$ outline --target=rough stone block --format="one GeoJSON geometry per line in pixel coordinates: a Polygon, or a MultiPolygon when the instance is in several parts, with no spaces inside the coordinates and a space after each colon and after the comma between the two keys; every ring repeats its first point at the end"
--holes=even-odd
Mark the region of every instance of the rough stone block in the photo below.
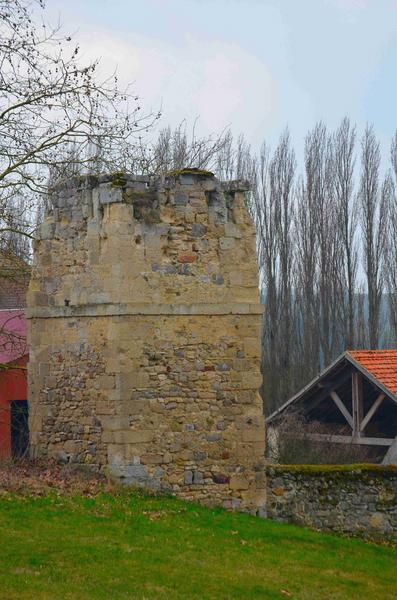
{"type": "Polygon", "coordinates": [[[118,431],[126,429],[129,425],[129,421],[128,417],[114,416],[109,416],[105,417],[102,417],[101,420],[103,431],[118,431]]]}
{"type": "Polygon", "coordinates": [[[174,198],[175,205],[180,206],[185,206],[188,204],[189,200],[189,196],[183,193],[179,193],[175,195],[175,200],[174,198]]]}
{"type": "Polygon", "coordinates": [[[110,183],[106,183],[99,186],[99,204],[109,204],[113,203],[122,202],[122,188],[114,186],[110,183]]]}
{"type": "Polygon", "coordinates": [[[184,483],[188,485],[191,485],[193,482],[193,472],[191,471],[185,471],[184,476],[184,483]]]}
{"type": "Polygon", "coordinates": [[[221,251],[224,251],[233,250],[235,243],[235,242],[234,238],[222,237],[219,240],[219,246],[221,251]]]}
{"type": "Polygon", "coordinates": [[[198,238],[204,236],[207,232],[207,227],[203,225],[198,223],[194,223],[192,226],[191,232],[192,236],[198,238]]]}
{"type": "Polygon", "coordinates": [[[154,436],[154,432],[150,430],[140,429],[142,430],[136,430],[116,431],[114,434],[114,440],[116,443],[127,444],[143,443],[147,443],[152,441],[154,436]]]}
{"type": "Polygon", "coordinates": [[[245,442],[262,442],[264,437],[263,433],[263,429],[262,427],[254,428],[248,428],[248,427],[242,430],[242,441],[245,442]]]}
{"type": "Polygon", "coordinates": [[[163,455],[159,454],[143,454],[140,458],[142,464],[162,464],[163,462],[163,455]]]}
{"type": "Polygon", "coordinates": [[[229,223],[225,223],[225,234],[227,237],[240,238],[241,238],[243,234],[242,233],[241,228],[236,225],[236,224],[228,222],[229,223]]]}
{"type": "Polygon", "coordinates": [[[230,488],[233,490],[247,490],[249,486],[249,482],[248,481],[243,475],[237,475],[239,474],[231,476],[230,481],[230,488]]]}

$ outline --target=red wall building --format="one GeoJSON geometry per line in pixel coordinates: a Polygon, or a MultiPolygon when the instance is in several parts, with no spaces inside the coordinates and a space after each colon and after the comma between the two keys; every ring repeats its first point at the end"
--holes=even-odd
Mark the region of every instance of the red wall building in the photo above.
{"type": "Polygon", "coordinates": [[[8,310],[0,310],[0,458],[22,455],[26,450],[28,441],[27,416],[27,381],[26,366],[28,359],[26,344],[26,323],[23,310],[19,309],[8,310]]]}

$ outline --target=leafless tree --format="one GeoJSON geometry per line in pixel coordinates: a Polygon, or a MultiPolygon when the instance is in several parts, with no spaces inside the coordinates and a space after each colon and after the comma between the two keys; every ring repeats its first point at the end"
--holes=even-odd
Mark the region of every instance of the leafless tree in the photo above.
{"type": "MultiPolygon", "coordinates": [[[[394,178],[388,173],[381,181],[380,168],[380,149],[372,128],[368,126],[361,142],[361,170],[357,182],[355,170],[355,150],[356,128],[345,117],[334,133],[329,133],[320,121],[306,137],[304,175],[296,177],[295,159],[288,135],[283,136],[273,154],[265,144],[256,165],[252,210],[258,233],[258,257],[265,308],[263,338],[264,392],[267,408],[270,412],[312,378],[346,348],[387,346],[397,339],[397,204],[396,200],[397,178],[397,134],[392,146],[392,162],[394,178]],[[394,338],[386,335],[387,328],[382,326],[382,319],[393,324],[394,338]],[[385,312],[385,287],[388,291],[389,316],[385,312]],[[364,267],[359,272],[359,259],[364,267]]],[[[227,147],[227,155],[233,165],[233,145],[227,147]]]]}
{"type": "Polygon", "coordinates": [[[274,210],[274,221],[273,226],[275,230],[278,259],[278,280],[277,284],[278,304],[278,325],[277,330],[278,374],[284,373],[284,377],[280,377],[280,393],[285,396],[291,391],[292,367],[292,355],[294,343],[293,334],[293,296],[294,292],[293,275],[294,250],[293,245],[294,202],[294,181],[296,165],[295,152],[291,147],[289,133],[287,129],[282,135],[270,163],[269,175],[270,179],[270,193],[274,210]]]}
{"type": "Polygon", "coordinates": [[[361,142],[361,173],[359,197],[361,226],[363,239],[363,260],[366,279],[368,299],[368,338],[370,348],[377,348],[379,341],[379,320],[383,288],[382,267],[386,244],[388,197],[388,182],[384,182],[380,190],[379,181],[380,155],[379,143],[376,138],[372,126],[367,126],[361,142]]]}
{"type": "Polygon", "coordinates": [[[8,231],[4,231],[0,237],[0,254],[8,256],[9,261],[14,256],[17,260],[22,259],[28,263],[30,256],[30,246],[29,239],[25,236],[20,234],[26,226],[25,221],[27,217],[27,209],[23,198],[19,197],[10,198],[7,204],[7,213],[8,231]]]}
{"type": "Polygon", "coordinates": [[[252,211],[257,230],[257,250],[261,284],[263,291],[263,298],[265,306],[262,341],[263,349],[264,393],[270,404],[269,410],[272,406],[272,400],[275,399],[275,405],[279,394],[277,376],[278,370],[277,366],[279,310],[278,287],[278,250],[276,230],[275,226],[276,214],[275,198],[270,192],[270,151],[264,143],[261,148],[260,155],[258,160],[256,185],[254,189],[252,198],[253,202],[252,211]]]}
{"type": "Polygon", "coordinates": [[[335,187],[334,195],[337,212],[337,225],[343,260],[342,264],[343,286],[346,296],[341,298],[342,305],[345,309],[344,322],[344,344],[346,348],[353,348],[355,344],[355,301],[358,255],[356,236],[357,222],[357,208],[354,196],[354,175],[355,157],[354,153],[356,133],[348,118],[345,117],[333,137],[333,183],[335,187]]]}
{"type": "Polygon", "coordinates": [[[355,309],[356,315],[355,314],[356,330],[355,338],[356,342],[356,347],[361,348],[368,348],[369,341],[368,340],[368,322],[367,299],[366,287],[362,282],[357,286],[356,295],[355,309]]]}
{"type": "Polygon", "coordinates": [[[302,178],[297,188],[295,225],[296,235],[296,245],[295,249],[297,262],[296,281],[296,299],[299,309],[300,324],[298,328],[298,340],[301,356],[300,363],[302,380],[308,381],[318,369],[319,350],[318,305],[315,289],[317,276],[317,249],[314,212],[308,205],[308,195],[302,178]],[[317,362],[313,367],[313,361],[317,362]]]}
{"type": "MultiPolygon", "coordinates": [[[[118,170],[127,166],[135,155],[137,132],[148,129],[158,115],[142,115],[138,97],[131,94],[129,90],[119,90],[116,75],[101,81],[97,75],[98,60],[85,65],[79,58],[79,46],[73,43],[70,36],[63,34],[60,26],[48,27],[44,21],[40,22],[38,13],[44,9],[44,0],[0,0],[0,229],[3,233],[13,231],[15,223],[9,210],[10,202],[17,197],[23,198],[25,207],[30,211],[37,194],[46,191],[49,172],[59,177],[70,172],[71,165],[77,161],[89,171],[106,166],[109,170],[118,170]],[[77,151],[71,156],[69,150],[72,146],[77,151]],[[98,148],[102,150],[98,162],[98,148]]],[[[32,234],[30,219],[26,216],[21,228],[24,234],[32,234]]]]}
{"type": "Polygon", "coordinates": [[[333,356],[335,347],[337,323],[337,314],[335,310],[339,292],[338,271],[340,255],[338,241],[338,233],[336,225],[335,196],[333,186],[332,142],[324,124],[320,121],[309,134],[306,141],[306,185],[308,202],[313,212],[314,219],[312,223],[315,229],[313,236],[316,240],[317,248],[317,279],[313,280],[318,309],[318,328],[321,356],[321,364],[328,364],[333,356]]]}
{"type": "Polygon", "coordinates": [[[294,350],[293,338],[295,331],[293,309],[293,235],[294,211],[294,179],[296,164],[295,155],[290,143],[289,133],[287,129],[282,135],[273,155],[264,143],[257,161],[252,160],[246,146],[241,141],[237,146],[237,152],[241,158],[235,171],[237,176],[250,177],[254,184],[250,207],[257,230],[257,248],[260,271],[260,279],[265,307],[263,327],[263,358],[264,392],[269,410],[277,405],[277,398],[282,397],[290,392],[293,384],[293,369],[295,365],[292,355],[294,350]]]}
{"type": "Polygon", "coordinates": [[[210,136],[198,136],[197,131],[197,120],[189,130],[185,120],[177,126],[173,128],[169,127],[162,128],[151,142],[146,138],[140,138],[139,151],[127,169],[131,172],[147,173],[151,174],[162,173],[188,167],[212,170],[222,174],[223,170],[222,158],[226,148],[233,149],[233,156],[229,163],[235,165],[234,141],[229,129],[210,136]]]}
{"type": "Polygon", "coordinates": [[[317,372],[320,366],[321,355],[320,351],[322,331],[320,307],[319,286],[320,282],[319,269],[321,258],[319,243],[319,214],[323,210],[319,207],[324,201],[325,184],[324,153],[325,129],[320,122],[307,136],[305,142],[305,176],[301,181],[297,191],[296,232],[297,276],[298,285],[297,290],[301,321],[300,331],[302,356],[301,363],[303,377],[308,380],[317,372]]]}
{"type": "Polygon", "coordinates": [[[392,173],[388,174],[385,180],[383,193],[388,205],[388,213],[384,269],[384,279],[386,284],[389,314],[390,323],[392,332],[391,342],[394,346],[397,341],[397,201],[396,192],[397,170],[397,132],[396,132],[391,145],[391,155],[392,173]]]}

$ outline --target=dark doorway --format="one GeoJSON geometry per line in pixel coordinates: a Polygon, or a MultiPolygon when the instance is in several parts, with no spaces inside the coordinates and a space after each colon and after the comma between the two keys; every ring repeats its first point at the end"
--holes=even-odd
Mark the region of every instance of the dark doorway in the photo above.
{"type": "Polygon", "coordinates": [[[21,457],[25,455],[27,451],[29,442],[28,413],[28,404],[26,400],[17,400],[11,402],[11,451],[13,457],[21,457]]]}

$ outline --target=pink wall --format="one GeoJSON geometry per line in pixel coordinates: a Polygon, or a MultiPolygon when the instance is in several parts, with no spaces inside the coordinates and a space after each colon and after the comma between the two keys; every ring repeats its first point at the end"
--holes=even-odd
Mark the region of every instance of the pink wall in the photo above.
{"type": "Polygon", "coordinates": [[[10,362],[27,354],[26,343],[27,326],[25,318],[24,311],[20,309],[15,309],[13,310],[0,310],[0,364],[10,362]]]}

